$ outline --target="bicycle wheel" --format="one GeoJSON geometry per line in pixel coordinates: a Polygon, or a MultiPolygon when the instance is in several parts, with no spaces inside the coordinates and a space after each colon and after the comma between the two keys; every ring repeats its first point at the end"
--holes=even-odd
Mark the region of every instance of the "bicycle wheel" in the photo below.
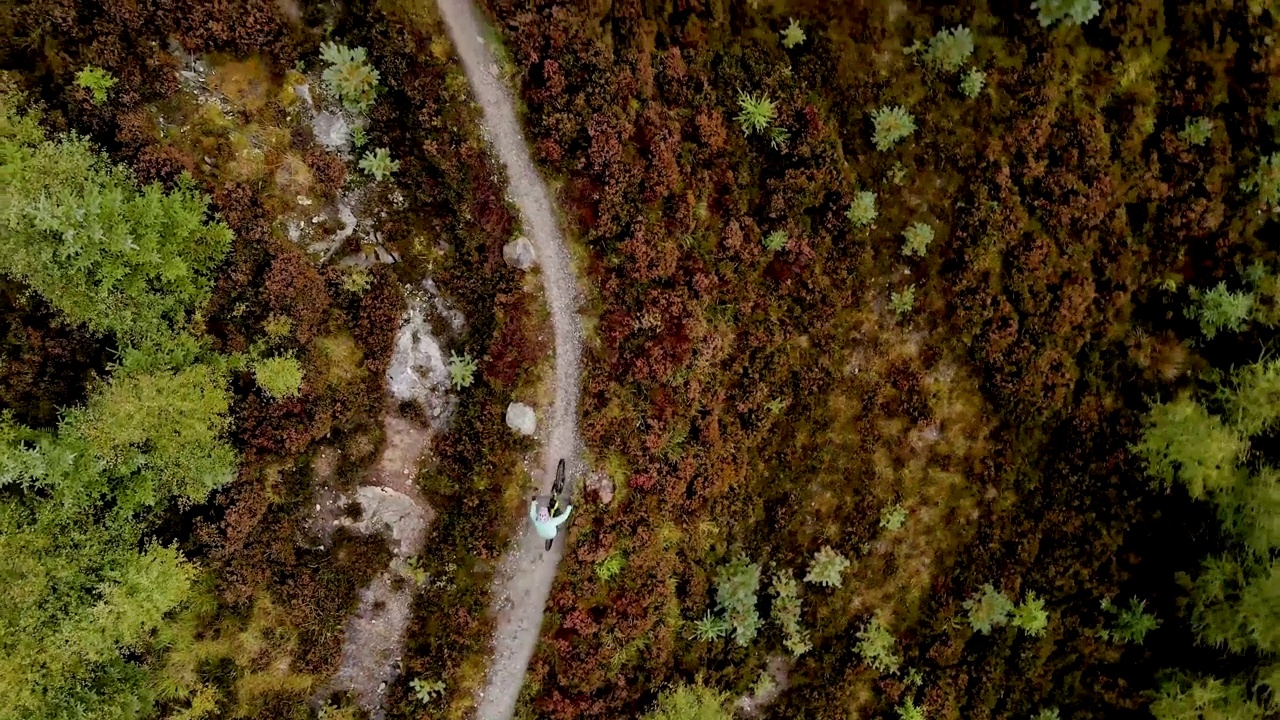
{"type": "Polygon", "coordinates": [[[552,496],[558,499],[564,488],[565,482],[565,461],[562,457],[558,463],[555,480],[552,489],[552,496]]]}

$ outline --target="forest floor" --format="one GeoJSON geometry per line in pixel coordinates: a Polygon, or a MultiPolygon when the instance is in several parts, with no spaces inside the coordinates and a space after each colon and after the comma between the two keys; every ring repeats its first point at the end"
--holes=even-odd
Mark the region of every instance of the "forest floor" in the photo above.
{"type": "MultiPolygon", "coordinates": [[[[546,185],[533,164],[527,143],[522,133],[513,96],[500,77],[501,67],[492,46],[486,42],[474,7],[466,0],[438,0],[438,5],[483,116],[483,133],[508,173],[508,196],[517,206],[523,229],[535,247],[555,336],[555,394],[543,465],[543,486],[548,486],[555,465],[563,457],[569,470],[565,492],[571,498],[580,466],[581,443],[577,421],[581,378],[582,324],[577,310],[579,291],[566,244],[560,231],[546,185]]],[[[530,525],[525,527],[505,556],[495,580],[493,608],[497,617],[488,679],[476,699],[478,720],[511,717],[541,630],[543,610],[563,552],[563,541],[548,552],[530,525]]]]}

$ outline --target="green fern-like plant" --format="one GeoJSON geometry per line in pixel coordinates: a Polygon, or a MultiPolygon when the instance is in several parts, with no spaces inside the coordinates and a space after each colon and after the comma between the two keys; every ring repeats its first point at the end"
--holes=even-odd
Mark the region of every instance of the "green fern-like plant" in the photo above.
{"type": "Polygon", "coordinates": [[[903,233],[904,241],[900,252],[906,256],[922,257],[926,254],[928,246],[933,240],[935,236],[933,228],[926,223],[916,222],[909,226],[903,233]]]}
{"type": "Polygon", "coordinates": [[[442,696],[446,687],[444,682],[438,680],[432,681],[427,681],[420,678],[417,678],[411,681],[410,685],[417,700],[425,704],[429,704],[438,696],[442,696]]]}
{"type": "Polygon", "coordinates": [[[877,197],[876,193],[869,191],[860,191],[855,193],[852,201],[845,215],[855,227],[863,228],[872,224],[878,216],[876,201],[877,197]]]}
{"type": "Polygon", "coordinates": [[[259,360],[253,363],[253,372],[256,381],[266,394],[276,400],[291,398],[299,396],[303,378],[303,370],[298,360],[291,356],[287,355],[268,359],[259,360]]]}
{"type": "MultiPolygon", "coordinates": [[[[904,525],[907,517],[907,512],[901,503],[896,503],[882,510],[879,523],[881,528],[894,532],[901,529],[904,525]]],[[[915,286],[911,286],[908,290],[913,290],[915,286]]]]}
{"type": "Polygon", "coordinates": [[[763,243],[765,248],[771,252],[776,252],[784,249],[787,247],[789,240],[786,232],[782,230],[774,230],[764,237],[763,243]]]}
{"type": "Polygon", "coordinates": [[[997,590],[989,583],[984,585],[981,591],[975,594],[963,603],[969,624],[974,631],[984,634],[989,634],[994,628],[1003,626],[1008,623],[1010,616],[1014,609],[1014,604],[1004,593],[997,590]]]}
{"type": "Polygon", "coordinates": [[[419,556],[412,556],[407,559],[405,563],[404,574],[413,581],[415,585],[421,587],[426,584],[430,576],[419,556]]]}
{"type": "Polygon", "coordinates": [[[795,628],[800,618],[799,606],[785,603],[781,605],[776,600],[798,600],[799,586],[791,572],[787,570],[777,570],[773,576],[770,589],[775,598],[774,606],[772,610],[774,620],[778,622],[785,628],[795,628]]]}
{"type": "Polygon", "coordinates": [[[1268,206],[1280,205],[1280,151],[1259,159],[1258,165],[1251,174],[1242,181],[1240,185],[1243,190],[1256,193],[1259,199],[1268,206]]]}
{"type": "Polygon", "coordinates": [[[1221,283],[1207,291],[1191,290],[1192,304],[1183,310],[1186,317],[1198,321],[1202,333],[1206,339],[1212,339],[1221,331],[1240,332],[1251,317],[1256,300],[1255,295],[1247,291],[1230,291],[1225,283],[1221,283]]]}
{"type": "Polygon", "coordinates": [[[606,558],[596,563],[595,570],[597,577],[606,583],[619,575],[625,566],[625,559],[621,553],[614,551],[609,554],[606,558]]]}
{"type": "Polygon", "coordinates": [[[1280,423],[1280,358],[1250,364],[1237,370],[1231,375],[1230,390],[1224,388],[1225,416],[1231,418],[1231,425],[1246,436],[1255,436],[1273,429],[1280,423]]]}
{"type": "Polygon", "coordinates": [[[787,27],[781,33],[781,43],[786,49],[791,49],[805,42],[806,35],[797,20],[791,19],[787,27]]]}
{"type": "Polygon", "coordinates": [[[1048,613],[1044,607],[1044,601],[1033,592],[1028,592],[1022,602],[1016,606],[1012,612],[1011,624],[1031,636],[1038,637],[1044,633],[1048,624],[1048,613]]]}
{"type": "Polygon", "coordinates": [[[75,81],[76,85],[90,92],[93,104],[101,105],[107,101],[110,90],[119,82],[108,70],[92,65],[87,65],[76,74],[75,81]]]}
{"type": "Polygon", "coordinates": [[[897,653],[895,639],[885,626],[877,619],[873,618],[867,622],[857,634],[859,641],[855,647],[856,651],[869,666],[881,673],[896,673],[901,665],[902,657],[897,653]]]}
{"type": "Polygon", "coordinates": [[[876,148],[881,151],[887,151],[902,140],[910,136],[916,129],[914,116],[901,106],[883,106],[872,112],[871,116],[873,127],[872,139],[876,148]]]}
{"type": "Polygon", "coordinates": [[[801,626],[802,604],[798,594],[798,585],[790,570],[779,570],[774,575],[771,586],[771,591],[774,597],[771,607],[771,618],[782,627],[784,635],[784,646],[797,658],[812,647],[808,631],[801,626]]]}
{"type": "MultiPolygon", "coordinates": [[[[1252,699],[1250,690],[1244,683],[1237,680],[1225,681],[1211,676],[1193,676],[1178,672],[1162,684],[1150,707],[1151,715],[1158,720],[1261,720],[1272,717],[1262,705],[1252,699]]],[[[1271,704],[1273,712],[1277,703],[1273,694],[1271,704]]]]}
{"type": "Polygon", "coordinates": [[[341,279],[341,284],[344,290],[358,295],[362,294],[370,288],[374,280],[373,276],[367,269],[357,267],[346,273],[341,279]]]}
{"type": "Polygon", "coordinates": [[[926,720],[927,717],[922,708],[916,706],[911,698],[907,698],[904,702],[895,708],[899,720],[926,720]]]}
{"type": "Polygon", "coordinates": [[[790,131],[780,125],[776,125],[768,129],[768,133],[770,140],[770,144],[773,149],[780,150],[784,148],[790,139],[790,131]]]}
{"type": "Polygon", "coordinates": [[[644,715],[640,716],[640,720],[733,720],[734,715],[730,707],[733,701],[728,695],[698,683],[697,685],[682,685],[662,691],[652,709],[644,715]]]}
{"type": "Polygon", "coordinates": [[[691,638],[701,642],[711,642],[725,637],[731,629],[731,625],[727,619],[714,615],[708,610],[704,617],[691,623],[692,631],[691,638]]]}
{"type": "Polygon", "coordinates": [[[1188,118],[1185,122],[1184,128],[1177,134],[1179,138],[1190,145],[1203,146],[1210,138],[1214,128],[1214,122],[1208,118],[1202,116],[1193,118],[1188,118]]]}
{"type": "Polygon", "coordinates": [[[1050,707],[1048,708],[1043,708],[1032,717],[1032,720],[1060,720],[1060,713],[1057,707],[1050,707]]]}
{"type": "Polygon", "coordinates": [[[291,335],[293,331],[293,324],[291,319],[284,315],[274,314],[269,316],[263,327],[267,337],[271,340],[280,340],[291,335]]]}
{"type": "Polygon", "coordinates": [[[958,26],[952,29],[942,29],[931,38],[923,54],[925,64],[936,70],[947,72],[954,72],[960,69],[972,54],[974,50],[974,42],[972,33],[966,26],[958,26]]]}
{"type": "Polygon", "coordinates": [[[359,168],[379,181],[389,177],[400,168],[400,162],[392,159],[387,148],[378,148],[374,150],[365,152],[358,164],[359,168]]]}
{"type": "MultiPolygon", "coordinates": [[[[899,291],[893,291],[890,296],[890,307],[897,317],[901,318],[910,313],[914,308],[916,297],[914,283],[899,291]]],[[[905,513],[899,506],[899,511],[902,512],[902,518],[905,519],[905,513]]],[[[882,528],[884,525],[885,519],[882,515],[882,528]]]]}
{"type": "MultiPolygon", "coordinates": [[[[1199,639],[1206,644],[1225,648],[1235,653],[1244,653],[1260,650],[1271,651],[1277,644],[1274,633],[1276,612],[1280,605],[1280,590],[1277,586],[1275,562],[1241,562],[1243,558],[1221,555],[1205,559],[1191,589],[1192,608],[1191,623],[1199,639]]],[[[1280,684],[1280,668],[1273,667],[1259,681],[1270,687],[1280,684]]],[[[1274,535],[1271,542],[1251,549],[1269,554],[1276,546],[1274,535]]],[[[1274,498],[1277,479],[1273,477],[1270,495],[1274,498]]],[[[1132,618],[1130,624],[1139,625],[1143,622],[1132,618]]]]}
{"type": "Polygon", "coordinates": [[[1145,611],[1145,601],[1132,597],[1127,607],[1122,608],[1117,606],[1109,599],[1102,600],[1101,605],[1103,611],[1115,616],[1111,627],[1102,629],[1100,634],[1105,640],[1122,644],[1142,644],[1147,634],[1159,627],[1162,623],[1155,615],[1145,611]]]}
{"type": "Polygon", "coordinates": [[[735,118],[742,128],[745,134],[749,134],[766,131],[776,118],[777,110],[775,103],[766,95],[749,94],[744,92],[739,94],[738,101],[740,111],[735,118]]]}
{"type": "Polygon", "coordinates": [[[377,70],[368,63],[366,50],[362,47],[352,48],[330,42],[321,45],[321,56],[329,65],[322,74],[322,79],[328,89],[339,98],[345,108],[353,112],[366,112],[376,98],[380,76],[377,70]]]}
{"type": "Polygon", "coordinates": [[[812,644],[809,638],[807,629],[796,635],[787,635],[784,639],[783,645],[785,649],[792,654],[793,657],[798,658],[806,652],[812,649],[812,644]]]}
{"type": "Polygon", "coordinates": [[[1068,25],[1075,24],[1082,25],[1093,19],[1102,10],[1099,0],[1036,0],[1030,7],[1039,11],[1038,19],[1042,27],[1048,27],[1060,21],[1068,25]]]}
{"type": "Polygon", "coordinates": [[[716,597],[718,605],[733,628],[735,643],[741,646],[746,646],[756,637],[761,622],[756,607],[760,576],[760,569],[758,565],[749,561],[745,556],[739,556],[720,569],[716,579],[716,597]]]}
{"type": "Polygon", "coordinates": [[[962,94],[971,99],[976,98],[982,91],[985,86],[986,75],[983,71],[976,69],[971,69],[962,76],[959,87],[962,94]]]}
{"type": "Polygon", "coordinates": [[[808,572],[805,577],[804,581],[827,587],[842,588],[842,574],[849,565],[849,560],[829,546],[823,546],[814,556],[811,561],[808,572]]]}
{"type": "Polygon", "coordinates": [[[459,355],[451,352],[448,367],[451,378],[451,384],[456,391],[470,386],[474,381],[474,375],[478,366],[477,361],[468,354],[459,355]]]}

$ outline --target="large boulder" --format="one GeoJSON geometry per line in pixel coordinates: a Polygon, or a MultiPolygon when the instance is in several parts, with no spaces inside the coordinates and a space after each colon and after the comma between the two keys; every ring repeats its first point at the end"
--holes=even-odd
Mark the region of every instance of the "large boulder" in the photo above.
{"type": "Polygon", "coordinates": [[[507,264],[521,270],[529,270],[536,263],[536,255],[533,244],[526,237],[520,237],[505,245],[503,249],[503,257],[507,264]]]}
{"type": "Polygon", "coordinates": [[[528,436],[532,435],[536,429],[536,414],[533,408],[525,404],[516,402],[509,405],[506,414],[506,422],[509,427],[521,435],[528,436]]]}

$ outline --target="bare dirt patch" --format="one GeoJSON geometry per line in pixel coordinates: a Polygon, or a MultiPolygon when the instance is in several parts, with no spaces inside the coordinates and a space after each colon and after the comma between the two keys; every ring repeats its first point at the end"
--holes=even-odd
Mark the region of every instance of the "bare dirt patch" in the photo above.
{"type": "MultiPolygon", "coordinates": [[[[377,463],[351,494],[324,489],[318,493],[315,520],[317,535],[327,544],[337,528],[345,527],[363,534],[384,535],[394,555],[391,564],[360,592],[358,610],[347,624],[339,669],[324,692],[350,692],[358,705],[376,719],[381,717],[385,689],[398,675],[415,587],[408,562],[421,551],[426,531],[436,514],[422,499],[413,481],[430,440],[430,430],[390,412],[383,418],[387,437],[377,463]],[[352,518],[351,505],[358,506],[358,515],[352,518]]],[[[333,453],[328,451],[317,455],[316,478],[332,477],[333,453]]]]}

